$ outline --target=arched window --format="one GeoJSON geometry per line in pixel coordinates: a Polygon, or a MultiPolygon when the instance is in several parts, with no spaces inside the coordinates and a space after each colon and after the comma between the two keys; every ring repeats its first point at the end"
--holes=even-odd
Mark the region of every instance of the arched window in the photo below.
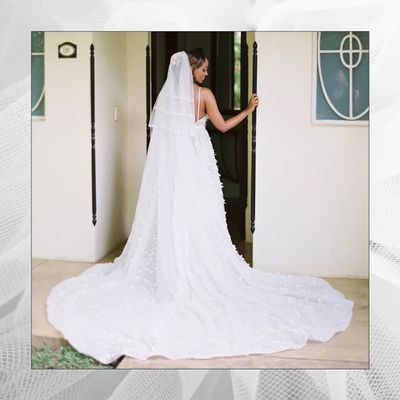
{"type": "Polygon", "coordinates": [[[324,123],[366,125],[369,119],[369,32],[349,32],[317,32],[314,37],[314,65],[313,116],[313,123],[324,123]]]}

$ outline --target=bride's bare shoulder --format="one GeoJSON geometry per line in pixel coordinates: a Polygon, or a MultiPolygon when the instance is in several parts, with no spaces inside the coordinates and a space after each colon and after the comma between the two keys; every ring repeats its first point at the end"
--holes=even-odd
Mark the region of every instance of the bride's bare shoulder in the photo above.
{"type": "Polygon", "coordinates": [[[214,97],[213,93],[210,88],[203,87],[202,89],[202,93],[205,98],[208,99],[213,99],[214,97]]]}

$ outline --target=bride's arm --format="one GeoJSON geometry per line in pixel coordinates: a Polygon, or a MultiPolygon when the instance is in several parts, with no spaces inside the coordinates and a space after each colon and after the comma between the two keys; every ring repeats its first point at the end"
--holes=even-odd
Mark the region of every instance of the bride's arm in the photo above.
{"type": "Polygon", "coordinates": [[[249,103],[245,110],[242,111],[238,114],[226,120],[222,116],[219,110],[214,96],[211,90],[207,88],[203,88],[204,98],[205,103],[206,111],[211,121],[218,130],[224,133],[231,129],[237,125],[250,114],[254,111],[255,108],[258,104],[258,98],[256,94],[253,94],[250,99],[249,103]]]}

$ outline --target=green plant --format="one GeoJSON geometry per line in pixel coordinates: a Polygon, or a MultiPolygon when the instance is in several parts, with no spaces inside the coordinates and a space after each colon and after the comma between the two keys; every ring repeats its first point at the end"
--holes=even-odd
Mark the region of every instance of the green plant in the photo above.
{"type": "Polygon", "coordinates": [[[57,348],[52,347],[45,343],[40,346],[32,346],[32,369],[111,369],[116,367],[117,363],[107,364],[103,364],[94,359],[93,358],[80,353],[70,345],[61,346],[57,348]]]}

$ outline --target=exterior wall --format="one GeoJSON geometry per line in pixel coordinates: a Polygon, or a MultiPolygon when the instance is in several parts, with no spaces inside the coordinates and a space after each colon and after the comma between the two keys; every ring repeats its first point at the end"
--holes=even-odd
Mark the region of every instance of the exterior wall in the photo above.
{"type": "Polygon", "coordinates": [[[255,32],[255,39],[258,44],[258,91],[260,102],[257,118],[257,145],[256,228],[253,240],[253,262],[255,267],[267,270],[323,276],[368,277],[368,127],[312,125],[311,120],[312,90],[312,32],[255,32]]]}
{"type": "Polygon", "coordinates": [[[32,253],[34,258],[55,259],[96,262],[129,236],[137,200],[146,152],[145,77],[145,48],[149,41],[148,32],[48,32],[45,37],[46,116],[44,120],[32,120],[32,253]],[[96,167],[97,223],[95,227],[92,223],[90,107],[90,70],[89,49],[92,42],[95,46],[96,116],[96,167]],[[77,59],[59,59],[57,53],[59,44],[65,41],[77,43],[77,59]],[[118,110],[118,117],[115,121],[115,106],[118,110]]]}
{"type": "Polygon", "coordinates": [[[91,261],[95,256],[95,243],[94,228],[91,221],[90,118],[90,71],[89,50],[93,34],[85,32],[52,32],[45,34],[45,85],[46,113],[45,120],[32,120],[32,255],[36,258],[91,261]],[[67,59],[58,59],[58,45],[69,40],[77,45],[77,58],[67,59]]]}

